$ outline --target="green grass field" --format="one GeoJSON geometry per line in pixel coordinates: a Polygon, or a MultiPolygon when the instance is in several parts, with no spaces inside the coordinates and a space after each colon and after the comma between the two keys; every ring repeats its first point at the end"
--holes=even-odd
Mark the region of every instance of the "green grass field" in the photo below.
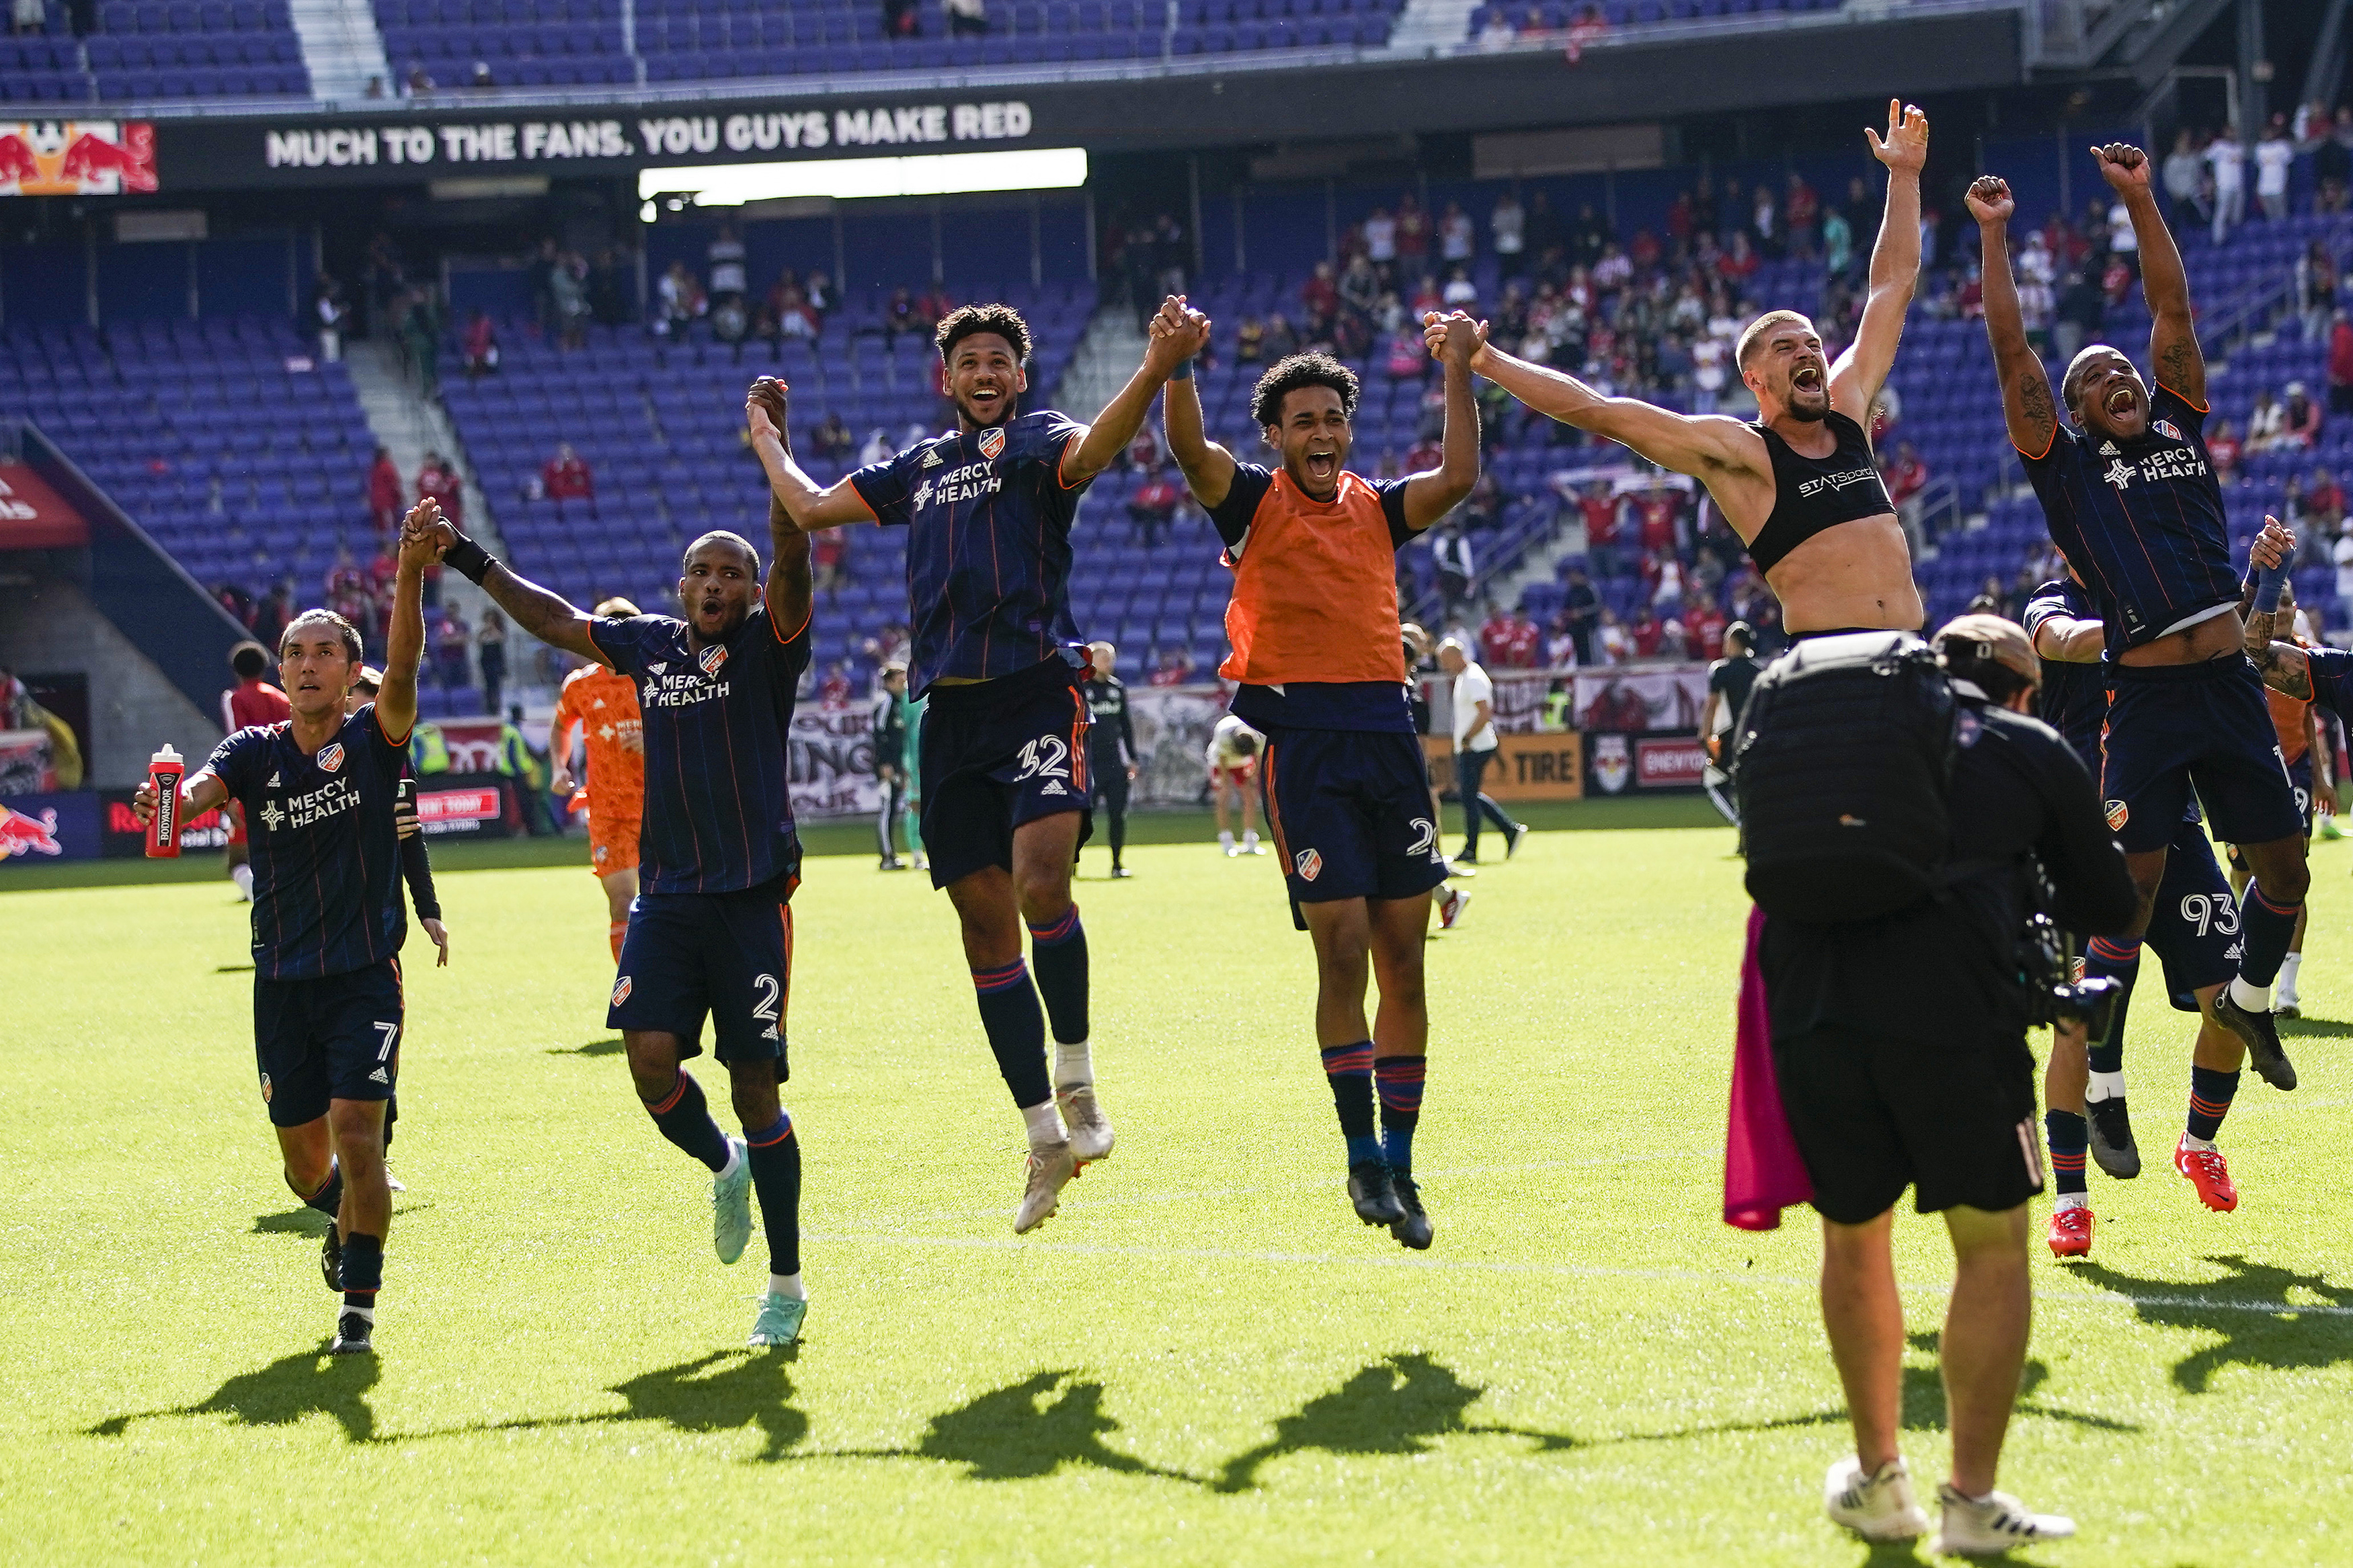
{"type": "MultiPolygon", "coordinates": [[[[1743,907],[1727,830],[1546,832],[1479,879],[1466,922],[1431,946],[1432,1069],[1419,1158],[1439,1242],[1423,1257],[1354,1222],[1310,1026],[1312,965],[1267,859],[1229,863],[1201,845],[1147,845],[1124,884],[1091,851],[1080,891],[1094,953],[1096,1058],[1122,1142],[1035,1237],[1011,1237],[1022,1136],[978,1030],[946,900],[850,853],[811,860],[799,899],[790,1104],[807,1157],[808,1331],[790,1355],[743,1352],[765,1248],[725,1270],[710,1255],[705,1178],[647,1124],[601,1016],[609,979],[599,891],[578,866],[445,872],[454,966],[412,969],[396,1170],[409,1184],[390,1239],[377,1360],[330,1363],[313,1219],[284,1193],[253,1078],[244,913],[217,881],[0,892],[7,1019],[0,1052],[0,1555],[17,1563],[435,1563],[1863,1564],[1912,1560],[1851,1542],[1820,1518],[1819,1480],[1847,1436],[1812,1299],[1813,1226],[1749,1237],[1716,1218],[1728,1023],[1743,907]]],[[[2234,1215],[2208,1215],[2166,1163],[2186,1086],[2189,1027],[2143,1003],[2127,1058],[2149,1173],[2093,1186],[2102,1228],[2091,1268],[2037,1263],[2036,1336],[2004,1481],[2084,1532],[2021,1559],[2052,1564],[2353,1563],[2353,1237],[2344,1214],[2352,1021],[2353,844],[2318,846],[2295,1095],[2248,1083],[2223,1134],[2245,1201],[2234,1215]]],[[[1942,1475],[1941,1397],[1930,1366],[1949,1268],[1939,1226],[1907,1215],[1896,1230],[1915,1341],[1906,1451],[1926,1479],[1942,1475]]]]}

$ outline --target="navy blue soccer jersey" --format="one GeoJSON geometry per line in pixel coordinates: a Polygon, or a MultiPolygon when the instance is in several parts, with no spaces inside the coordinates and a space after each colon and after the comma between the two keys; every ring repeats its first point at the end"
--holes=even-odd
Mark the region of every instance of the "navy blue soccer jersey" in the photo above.
{"type": "Polygon", "coordinates": [[[2059,423],[2050,449],[2039,456],[2021,454],[2052,538],[2101,606],[2110,656],[2159,637],[2238,600],[2241,578],[2233,569],[2223,500],[2201,431],[2207,413],[2160,384],[2151,397],[2147,428],[2141,437],[2126,443],[2059,423]]]}
{"type": "Polygon", "coordinates": [[[1060,471],[1065,454],[1086,428],[1056,411],[1020,415],[1006,426],[942,436],[853,473],[849,479],[881,524],[908,526],[907,570],[912,638],[910,686],[919,696],[942,678],[978,680],[1009,676],[1059,656],[1079,669],[1088,661],[1069,607],[1068,587],[1072,558],[1070,533],[1087,481],[1066,486],[1060,471]]]}
{"type": "Polygon", "coordinates": [[[2315,702],[2353,723],[2353,652],[2332,647],[2314,647],[2305,649],[2315,702]]]}
{"type": "MultiPolygon", "coordinates": [[[[2042,683],[2038,701],[2038,715],[2067,741],[2096,777],[2101,766],[2101,733],[2109,707],[2103,665],[2042,658],[2041,662],[2042,683]]],[[[2099,619],[2099,614],[2079,584],[2059,578],[2038,586],[2021,617],[2031,638],[2038,637],[2041,626],[2054,617],[2080,620],[2099,619]]]]}
{"type": "Polygon", "coordinates": [[[638,684],[645,757],[644,801],[640,844],[641,887],[649,894],[722,893],[756,887],[797,868],[799,847],[789,793],[787,742],[799,676],[810,660],[809,626],[781,628],[764,606],[749,616],[728,642],[691,652],[685,623],[671,616],[648,616],[592,621],[591,637],[607,660],[638,684]]]}
{"type": "Polygon", "coordinates": [[[226,738],[198,772],[216,775],[242,807],[248,833],[253,876],[252,948],[259,979],[304,980],[362,970],[396,956],[406,937],[399,840],[395,821],[395,789],[406,762],[406,734],[396,743],[383,734],[371,702],[349,717],[315,755],[306,755],[292,739],[290,721],[242,729],[226,738]]]}

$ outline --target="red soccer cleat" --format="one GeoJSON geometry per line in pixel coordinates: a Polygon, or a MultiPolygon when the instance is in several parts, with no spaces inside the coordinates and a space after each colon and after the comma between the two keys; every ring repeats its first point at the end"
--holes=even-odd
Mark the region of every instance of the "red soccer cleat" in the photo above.
{"type": "Polygon", "coordinates": [[[2186,1136],[2177,1147],[2174,1162],[2177,1171],[2193,1184],[2201,1201],[2211,1210],[2227,1213],[2234,1210],[2239,1202],[2236,1188],[2230,1177],[2226,1161],[2219,1150],[2198,1150],[2188,1147],[2186,1136]]]}
{"type": "Polygon", "coordinates": [[[2079,1205],[2054,1210],[2050,1218],[2046,1238],[2049,1247],[2055,1258],[2074,1258],[2087,1257],[2091,1249],[2094,1226],[2094,1212],[2086,1205],[2079,1205]]]}

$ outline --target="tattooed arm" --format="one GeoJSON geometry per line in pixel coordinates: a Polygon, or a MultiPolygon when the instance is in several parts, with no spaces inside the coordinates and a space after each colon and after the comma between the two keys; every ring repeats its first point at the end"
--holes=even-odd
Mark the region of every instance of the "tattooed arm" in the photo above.
{"type": "Polygon", "coordinates": [[[2274,567],[2288,558],[2295,546],[2295,536],[2274,518],[2265,517],[2265,525],[2252,547],[2248,590],[2242,599],[2245,619],[2244,648],[2267,685],[2291,697],[2310,700],[2314,693],[2306,651],[2290,642],[2273,640],[2276,612],[2254,607],[2253,584],[2258,570],[2274,567]]]}
{"type": "Polygon", "coordinates": [[[2205,366],[2195,332],[2186,272],[2173,236],[2159,209],[2150,183],[2151,163],[2138,148],[2118,143],[2093,149],[2104,176],[2126,205],[2138,245],[2145,300],[2153,318],[2151,356],[2157,381],[2194,406],[2203,410],[2207,405],[2205,366]]]}
{"type": "Polygon", "coordinates": [[[2001,388],[2008,430],[2014,447],[2030,458],[2039,458],[2050,452],[2059,426],[2047,375],[2042,362],[2027,340],[2009,256],[2007,224],[2015,205],[2004,181],[1989,174],[1972,184],[1965,201],[1979,226],[1983,257],[1982,276],[1985,321],[2001,388]]]}

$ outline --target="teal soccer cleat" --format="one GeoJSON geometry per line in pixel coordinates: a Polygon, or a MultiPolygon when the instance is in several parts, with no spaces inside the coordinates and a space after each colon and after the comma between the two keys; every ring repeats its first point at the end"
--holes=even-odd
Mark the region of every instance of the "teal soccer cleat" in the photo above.
{"type": "Polygon", "coordinates": [[[807,1310],[807,1300],[770,1292],[763,1295],[758,1314],[748,1341],[750,1348],[780,1348],[797,1343],[807,1310]]]}
{"type": "Polygon", "coordinates": [[[734,1173],[732,1178],[724,1174],[714,1175],[712,1195],[714,1250],[722,1264],[733,1265],[742,1258],[753,1232],[750,1200],[752,1183],[747,1147],[741,1138],[730,1137],[728,1141],[734,1173]]]}

